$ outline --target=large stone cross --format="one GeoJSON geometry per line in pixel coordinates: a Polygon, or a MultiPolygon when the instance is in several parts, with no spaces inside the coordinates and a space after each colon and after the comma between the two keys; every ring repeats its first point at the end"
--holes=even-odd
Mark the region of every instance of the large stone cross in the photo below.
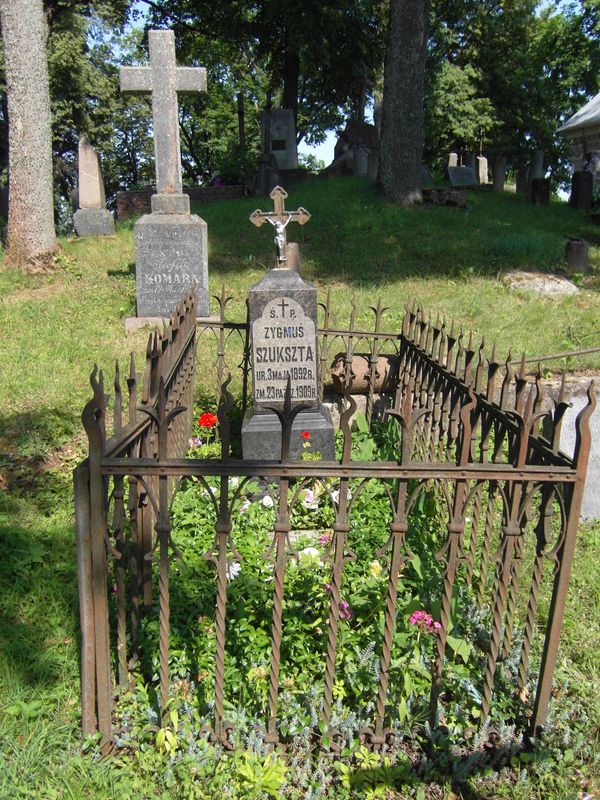
{"type": "Polygon", "coordinates": [[[174,32],[169,30],[149,30],[149,43],[150,67],[120,67],[120,87],[122,92],[136,94],[151,92],[156,170],[156,194],[182,193],[182,187],[177,92],[207,92],[206,69],[197,67],[177,67],[175,57],[175,39],[174,32]]]}
{"type": "Polygon", "coordinates": [[[303,225],[309,221],[311,215],[307,210],[301,207],[295,211],[289,211],[285,209],[285,199],[289,194],[280,186],[275,186],[269,195],[274,202],[274,211],[266,212],[257,209],[250,215],[249,219],[255,226],[259,227],[267,221],[274,226],[276,231],[276,235],[274,240],[278,251],[278,262],[282,263],[287,260],[286,249],[286,227],[289,222],[296,222],[303,225]]]}

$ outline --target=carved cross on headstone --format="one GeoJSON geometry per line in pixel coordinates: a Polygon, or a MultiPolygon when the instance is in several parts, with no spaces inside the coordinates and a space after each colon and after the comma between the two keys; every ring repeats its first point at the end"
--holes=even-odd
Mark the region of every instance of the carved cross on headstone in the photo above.
{"type": "Polygon", "coordinates": [[[177,93],[207,92],[206,68],[196,67],[177,67],[175,57],[175,39],[174,32],[169,30],[149,30],[149,43],[150,67],[120,67],[120,87],[122,92],[136,94],[151,92],[156,170],[156,194],[182,193],[181,166],[177,93]]]}
{"type": "Polygon", "coordinates": [[[281,186],[277,186],[271,191],[270,196],[274,202],[274,211],[266,212],[257,209],[250,215],[249,219],[255,226],[259,227],[267,221],[275,227],[276,233],[274,241],[277,247],[278,255],[278,263],[283,263],[287,260],[286,249],[286,235],[285,228],[289,222],[296,222],[303,225],[309,221],[311,215],[307,210],[301,207],[295,211],[289,211],[285,209],[285,198],[289,195],[281,186]]]}

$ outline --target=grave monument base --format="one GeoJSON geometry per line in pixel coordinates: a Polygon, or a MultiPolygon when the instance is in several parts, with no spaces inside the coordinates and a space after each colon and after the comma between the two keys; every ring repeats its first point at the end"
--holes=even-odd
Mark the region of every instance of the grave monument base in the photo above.
{"type": "MultiPolygon", "coordinates": [[[[303,411],[298,414],[294,420],[292,427],[290,446],[290,460],[294,461],[301,460],[303,456],[319,454],[321,460],[335,460],[334,426],[329,408],[321,406],[319,408],[303,411]],[[308,432],[309,437],[301,435],[308,432]]],[[[245,415],[242,427],[242,441],[243,459],[248,460],[281,460],[281,425],[279,419],[273,412],[254,410],[248,410],[245,415]]]]}
{"type": "Polygon", "coordinates": [[[73,221],[75,230],[78,236],[82,237],[89,236],[114,235],[115,231],[113,213],[104,208],[80,208],[73,214],[73,221]]]}
{"type": "Polygon", "coordinates": [[[138,317],[168,317],[183,295],[194,289],[197,295],[197,315],[205,318],[209,313],[207,246],[207,224],[199,216],[182,213],[165,213],[161,212],[142,216],[134,226],[136,252],[136,293],[138,317]]]}

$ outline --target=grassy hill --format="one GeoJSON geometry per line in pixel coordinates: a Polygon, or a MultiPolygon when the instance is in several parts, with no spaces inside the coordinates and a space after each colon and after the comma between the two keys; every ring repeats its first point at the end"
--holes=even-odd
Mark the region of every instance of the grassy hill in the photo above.
{"type": "MultiPolygon", "coordinates": [[[[147,332],[125,335],[122,318],[135,314],[135,276],[132,223],[118,224],[115,238],[63,241],[53,273],[28,276],[0,263],[0,557],[0,764],[0,798],[124,797],[120,781],[126,781],[131,797],[169,796],[152,790],[152,777],[135,775],[132,767],[97,763],[80,755],[78,735],[78,611],[70,470],[85,451],[79,414],[89,395],[88,377],[94,361],[111,371],[115,358],[125,359],[131,349],[142,355],[147,332]]],[[[398,329],[405,303],[415,301],[497,343],[499,352],[541,354],[598,344],[600,300],[600,228],[561,202],[544,209],[527,205],[521,197],[484,191],[468,193],[468,211],[427,207],[406,210],[382,201],[365,180],[348,178],[312,183],[289,194],[288,207],[304,206],[313,214],[308,226],[288,228],[289,239],[300,242],[304,276],[317,284],[322,301],[330,288],[342,323],[354,296],[362,321],[381,295],[387,308],[384,328],[398,329]],[[593,275],[581,280],[580,295],[552,300],[507,290],[502,276],[510,269],[560,270],[567,236],[582,236],[592,242],[593,275]]],[[[599,528],[589,528],[582,533],[561,651],[558,679],[563,693],[565,738],[572,727],[574,742],[586,737],[588,750],[573,753],[573,744],[556,745],[515,785],[512,775],[492,776],[469,797],[571,798],[579,796],[582,784],[575,768],[598,778],[599,674],[597,657],[600,641],[597,629],[600,546],[599,528]]],[[[223,281],[234,298],[233,314],[243,319],[246,291],[274,262],[271,226],[256,230],[247,220],[252,209],[270,207],[268,199],[249,199],[209,204],[196,209],[208,223],[210,290],[217,294],[223,281]]],[[[549,363],[553,370],[581,371],[600,368],[599,355],[549,363]]]]}

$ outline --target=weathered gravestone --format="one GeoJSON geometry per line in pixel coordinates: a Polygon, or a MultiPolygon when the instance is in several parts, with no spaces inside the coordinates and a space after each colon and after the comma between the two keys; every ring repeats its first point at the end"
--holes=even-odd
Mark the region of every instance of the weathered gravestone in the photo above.
{"type": "Polygon", "coordinates": [[[207,316],[209,309],[207,247],[207,225],[199,216],[190,214],[190,199],[182,190],[177,93],[206,92],[206,69],[191,67],[177,67],[175,59],[175,40],[173,31],[159,31],[149,30],[150,67],[122,67],[120,71],[121,91],[128,93],[151,93],[156,167],[156,194],[151,197],[151,214],[143,215],[134,226],[136,250],[136,289],[138,317],[168,317],[183,295],[193,289],[197,292],[197,316],[207,316]]]}
{"type": "Polygon", "coordinates": [[[456,166],[458,167],[448,167],[447,170],[448,176],[451,186],[455,187],[470,186],[475,186],[477,183],[474,170],[470,167],[462,166],[463,167],[456,166]]]}
{"type": "Polygon", "coordinates": [[[488,159],[484,156],[481,155],[476,158],[477,171],[476,172],[477,179],[480,184],[488,184],[488,159]]]}
{"type": "Polygon", "coordinates": [[[272,154],[279,170],[294,170],[298,168],[298,160],[296,136],[296,129],[293,110],[282,108],[263,112],[261,116],[262,153],[267,154],[272,154]]]}
{"type": "Polygon", "coordinates": [[[299,460],[304,453],[319,454],[322,459],[331,460],[335,458],[334,429],[330,412],[320,404],[318,392],[317,311],[317,289],[302,279],[295,260],[291,263],[291,246],[286,243],[286,227],[289,222],[305,224],[311,216],[304,208],[291,212],[285,210],[284,203],[287,193],[279,185],[270,193],[276,207],[274,212],[253,211],[250,219],[257,227],[269,222],[274,227],[278,258],[277,265],[257,284],[250,288],[248,297],[253,385],[253,408],[246,413],[242,428],[242,442],[243,458],[253,460],[279,460],[281,456],[281,425],[273,407],[283,411],[288,391],[292,408],[302,405],[309,407],[297,414],[292,425],[289,456],[293,460],[299,460]]]}
{"type": "Polygon", "coordinates": [[[458,154],[455,152],[450,152],[448,158],[447,168],[448,167],[457,167],[458,165],[458,154]]]}
{"type": "Polygon", "coordinates": [[[114,234],[114,221],[112,213],[106,209],[105,191],[98,153],[85,137],[81,137],[78,146],[78,172],[79,176],[78,187],[78,210],[74,213],[73,221],[76,233],[81,236],[109,235],[114,234]]]}
{"type": "Polygon", "coordinates": [[[535,178],[531,181],[530,196],[530,201],[537,205],[548,205],[550,201],[551,191],[551,182],[549,178],[535,178]]]}
{"type": "Polygon", "coordinates": [[[594,181],[592,172],[585,170],[573,172],[572,181],[572,188],[569,202],[576,210],[587,211],[591,210],[593,203],[593,185],[594,181]]]}

